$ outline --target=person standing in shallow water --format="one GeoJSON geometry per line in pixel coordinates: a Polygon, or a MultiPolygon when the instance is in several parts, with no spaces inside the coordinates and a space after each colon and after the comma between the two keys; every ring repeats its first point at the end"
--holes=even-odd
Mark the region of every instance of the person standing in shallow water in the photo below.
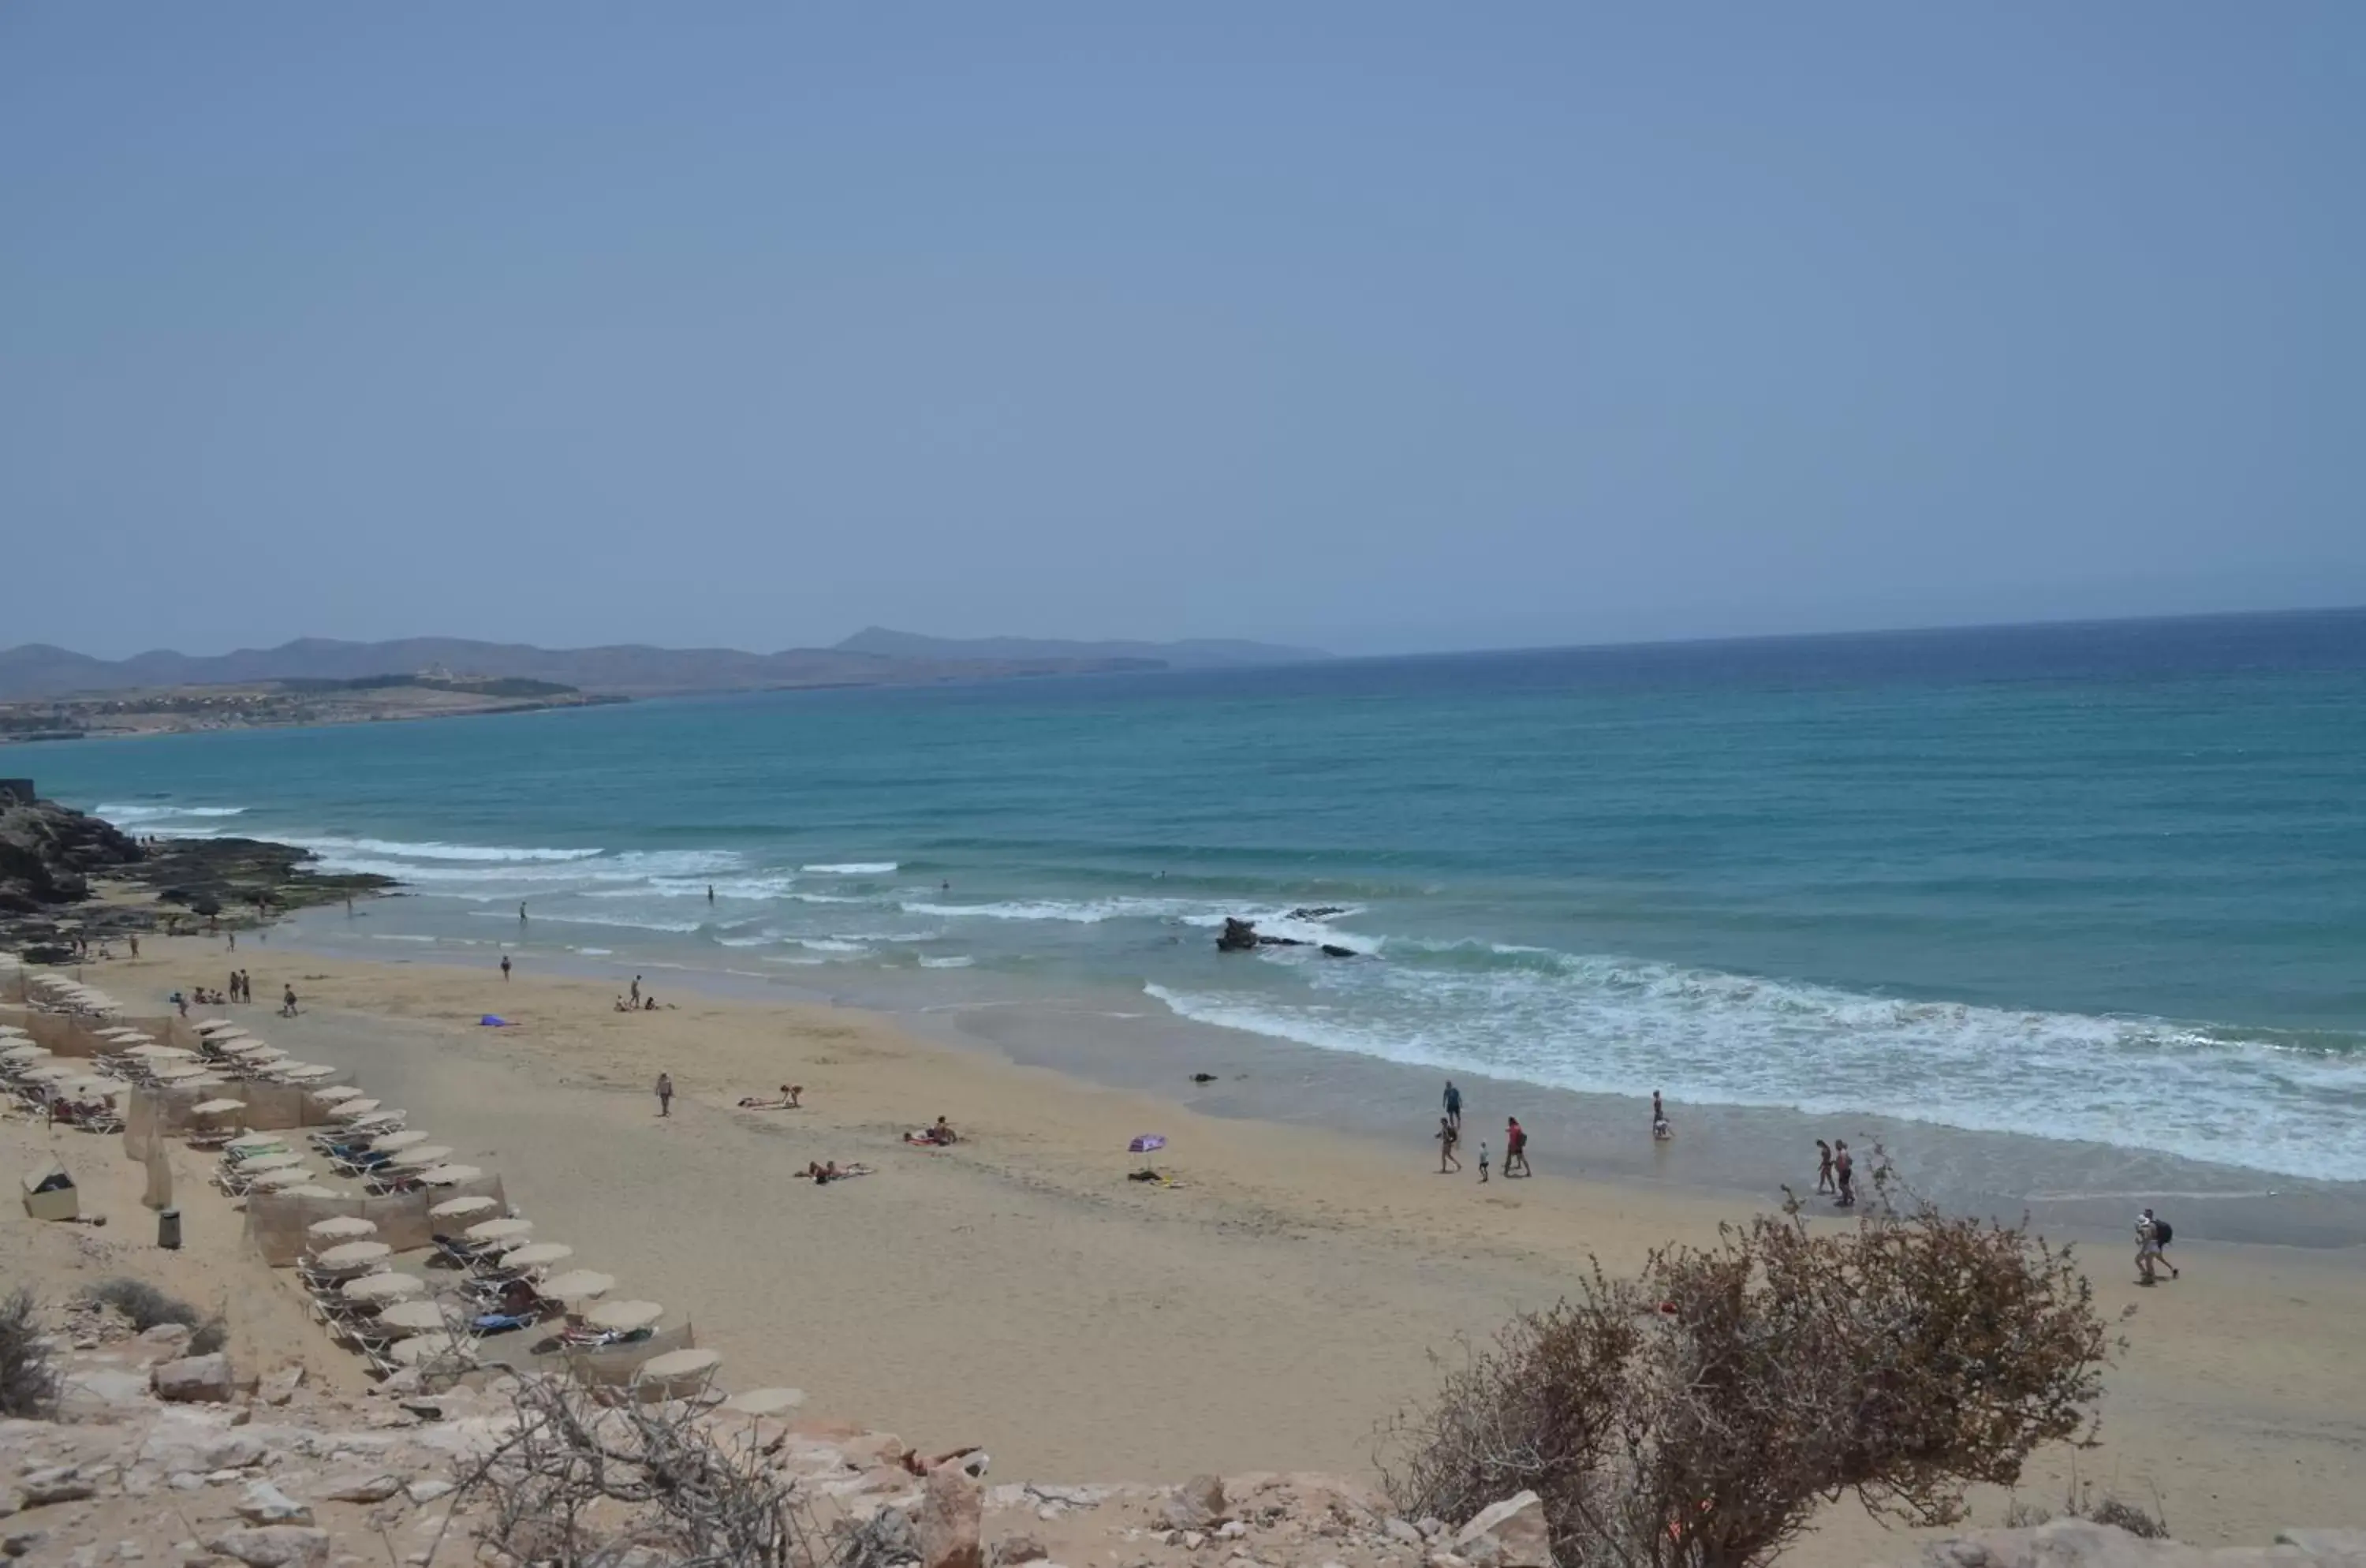
{"type": "Polygon", "coordinates": [[[500,969],[505,982],[510,979],[513,966],[511,957],[504,953],[500,961],[500,969]]]}
{"type": "Polygon", "coordinates": [[[1834,1178],[1834,1158],[1831,1147],[1826,1141],[1820,1139],[1815,1142],[1819,1154],[1819,1172],[1816,1190],[1820,1194],[1836,1191],[1834,1178]]]}
{"type": "Polygon", "coordinates": [[[1461,1091],[1449,1078],[1446,1083],[1443,1097],[1443,1105],[1448,1120],[1459,1134],[1461,1122],[1462,1100],[1461,1091]]]}
{"type": "Polygon", "coordinates": [[[670,1117],[670,1106],[674,1092],[673,1086],[669,1074],[661,1072],[657,1080],[655,1091],[660,1107],[660,1117],[670,1117]]]}

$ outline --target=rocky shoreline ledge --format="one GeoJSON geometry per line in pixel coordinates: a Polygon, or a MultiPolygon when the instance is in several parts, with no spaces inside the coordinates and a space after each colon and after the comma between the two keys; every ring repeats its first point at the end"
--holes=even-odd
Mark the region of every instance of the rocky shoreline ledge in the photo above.
{"type": "Polygon", "coordinates": [[[30,963],[71,963],[82,946],[156,931],[191,931],[253,926],[296,908],[380,894],[396,883],[377,874],[325,873],[313,869],[314,853],[294,846],[245,838],[137,840],[104,819],[35,795],[30,781],[0,781],[0,948],[14,949],[30,963]]]}

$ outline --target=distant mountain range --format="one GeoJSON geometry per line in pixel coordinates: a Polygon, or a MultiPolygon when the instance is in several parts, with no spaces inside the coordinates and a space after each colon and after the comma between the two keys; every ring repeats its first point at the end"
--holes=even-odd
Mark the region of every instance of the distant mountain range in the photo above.
{"type": "Polygon", "coordinates": [[[765,655],[727,649],[673,649],[634,644],[560,650],[454,638],[415,638],[370,643],[305,637],[274,648],[198,657],[162,649],[111,661],[40,643],[0,650],[0,701],[135,688],[231,684],[286,680],[346,680],[438,669],[455,674],[546,681],[592,693],[636,696],[811,686],[922,683],[1140,670],[1205,668],[1301,661],[1327,656],[1309,649],[1229,641],[1084,643],[1018,638],[941,639],[873,627],[829,649],[793,649],[765,655]]]}

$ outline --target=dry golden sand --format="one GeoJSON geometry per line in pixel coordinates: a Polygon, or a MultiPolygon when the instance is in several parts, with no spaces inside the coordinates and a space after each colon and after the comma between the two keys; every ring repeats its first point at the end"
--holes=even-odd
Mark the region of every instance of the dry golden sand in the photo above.
{"type": "MultiPolygon", "coordinates": [[[[1593,1254],[1617,1270],[1668,1240],[1705,1240],[1752,1201],[1558,1179],[1477,1184],[1434,1175],[1435,1149],[1228,1120],[912,1039],[866,1014],[666,994],[676,1009],[625,1017],[610,1010],[611,986],[422,964],[351,963],[280,951],[249,938],[237,952],[266,998],[292,980],[310,1010],[281,1021],[267,1004],[238,1010],[253,1030],[304,1057],[345,1065],[467,1158],[499,1169],[539,1234],[696,1322],[701,1341],[725,1351],[727,1382],[802,1385],[816,1414],[896,1430],[922,1446],[986,1445],[999,1479],[1176,1479],[1200,1470],[1368,1469],[1375,1423],[1433,1382],[1429,1356],[1554,1298],[1593,1254]],[[1177,1189],[1129,1185],[1128,1134],[1164,1131],[1177,1189]],[[811,1159],[867,1160],[878,1174],[819,1190],[792,1177],[811,1159]],[[946,1154],[905,1147],[899,1134],[948,1113],[968,1140],[946,1154]],[[732,1103],[788,1080],[806,1086],[807,1110],[749,1112],[732,1103]],[[649,1087],[661,1069],[679,1086],[671,1119],[659,1120],[649,1087]],[[488,1010],[519,1021],[512,1031],[476,1027],[488,1010]]],[[[2149,1292],[2135,1288],[2125,1245],[2111,1236],[2084,1253],[2107,1310],[2140,1305],[2104,1405],[2103,1447],[2078,1457],[2079,1473],[2138,1503],[2160,1496],[2180,1536],[2205,1543],[2265,1540],[2282,1524],[2366,1524],[2366,1273],[2356,1252],[2180,1246],[2185,1280],[2149,1292]]],[[[124,998],[152,996],[228,967],[220,942],[183,938],[94,976],[124,998]]],[[[1803,1560],[1853,1562],[1903,1552],[1851,1506],[1840,1507],[1803,1560]]],[[[2067,1450],[2034,1466],[2022,1496],[2056,1504],[2070,1469],[2067,1450]]],[[[2006,1499],[1981,1496],[1977,1517],[1998,1523],[2006,1499]]]]}

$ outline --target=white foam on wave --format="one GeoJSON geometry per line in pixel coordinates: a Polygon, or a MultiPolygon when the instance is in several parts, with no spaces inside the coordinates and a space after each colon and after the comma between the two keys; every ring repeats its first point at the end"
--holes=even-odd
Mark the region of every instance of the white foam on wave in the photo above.
{"type": "Polygon", "coordinates": [[[1116,897],[1086,900],[1018,899],[973,904],[903,901],[897,906],[906,913],[945,919],[982,919],[1010,921],[1048,921],[1091,924],[1123,919],[1181,919],[1206,915],[1207,907],[1195,901],[1116,897]]]}
{"type": "Polygon", "coordinates": [[[411,841],[366,838],[281,836],[281,841],[315,852],[324,857],[351,854],[434,862],[506,863],[572,862],[596,858],[606,852],[601,848],[558,848],[466,844],[435,840],[411,841]]]}
{"type": "MultiPolygon", "coordinates": [[[[694,933],[702,929],[700,921],[670,921],[649,918],[612,917],[587,913],[546,913],[532,916],[532,924],[591,925],[600,927],[647,931],[672,934],[694,933]]],[[[501,910],[471,910],[472,918],[510,920],[515,917],[501,910]]]]}
{"type": "Polygon", "coordinates": [[[113,803],[102,802],[92,808],[92,813],[120,827],[170,822],[184,818],[204,819],[231,818],[242,815],[249,809],[244,807],[204,807],[164,804],[113,803]]]}
{"type": "Polygon", "coordinates": [[[796,945],[812,952],[846,954],[862,954],[871,951],[861,942],[824,938],[794,938],[796,945]]]}
{"type": "Polygon", "coordinates": [[[973,966],[975,959],[969,955],[923,956],[918,959],[920,967],[935,969],[960,969],[973,966]]]}
{"type": "Polygon", "coordinates": [[[899,869],[899,863],[888,862],[805,864],[801,869],[807,874],[855,876],[872,876],[891,874],[899,869]]]}
{"type": "Polygon", "coordinates": [[[2366,1131],[2345,1108],[2366,1099],[2366,1059],[2215,1039],[2168,1021],[2022,1010],[1898,998],[1657,963],[1484,944],[1426,944],[1396,938],[1380,962],[1327,961],[1301,950],[1271,950],[1256,992],[1144,986],[1177,1016],[1337,1051],[1439,1069],[1487,1074],[1583,1092],[1635,1095],[1660,1087],[1674,1100],[1768,1106],[1825,1115],[1852,1110],[1968,1129],[2099,1142],[2325,1179],[2366,1180],[2366,1131]],[[1470,963],[1473,946],[1509,962],[1470,963]]]}

